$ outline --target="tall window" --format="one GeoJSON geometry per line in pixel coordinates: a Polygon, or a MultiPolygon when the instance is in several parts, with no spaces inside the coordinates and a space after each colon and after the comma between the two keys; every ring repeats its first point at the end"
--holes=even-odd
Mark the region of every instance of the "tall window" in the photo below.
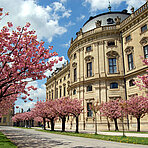
{"type": "Polygon", "coordinates": [[[114,82],[112,83],[110,83],[110,89],[114,89],[118,88],[118,83],[114,82]]]}
{"type": "Polygon", "coordinates": [[[73,95],[77,94],[76,93],[76,89],[73,90],[73,95]]]}
{"type": "Polygon", "coordinates": [[[77,80],[77,70],[78,69],[74,68],[74,82],[78,81],[77,80]]]}
{"type": "Polygon", "coordinates": [[[76,59],[77,55],[76,57],[76,53],[74,53],[74,59],[76,59]]]}
{"type": "Polygon", "coordinates": [[[53,89],[52,91],[52,101],[53,99],[53,89]]]}
{"type": "Polygon", "coordinates": [[[146,30],[147,32],[147,24],[145,24],[145,25],[141,27],[141,33],[145,32],[146,30]]]}
{"type": "Polygon", "coordinates": [[[87,77],[91,77],[92,75],[92,62],[88,62],[90,63],[87,63],[87,77]]]}
{"type": "Polygon", "coordinates": [[[131,39],[131,35],[130,35],[126,37],[126,42],[130,41],[131,39]]]}
{"type": "Polygon", "coordinates": [[[92,85],[88,85],[87,87],[87,91],[92,91],[92,85]]]}
{"type": "Polygon", "coordinates": [[[58,98],[58,87],[56,90],[56,98],[58,98]]]}
{"type": "Polygon", "coordinates": [[[148,45],[144,46],[144,57],[147,58],[148,58],[148,45]]]}
{"type": "Polygon", "coordinates": [[[62,95],[62,88],[60,86],[60,99],[62,95]]]}
{"type": "Polygon", "coordinates": [[[109,58],[109,73],[117,73],[117,67],[116,62],[116,58],[109,58]]]}
{"type": "Polygon", "coordinates": [[[132,70],[134,68],[133,59],[133,54],[131,52],[128,56],[128,64],[129,70],[132,70]]]}
{"type": "Polygon", "coordinates": [[[63,96],[66,96],[66,87],[64,85],[63,96]]]}
{"type": "Polygon", "coordinates": [[[87,103],[87,117],[92,117],[92,110],[90,109],[90,105],[91,107],[92,103],[87,103]]]}

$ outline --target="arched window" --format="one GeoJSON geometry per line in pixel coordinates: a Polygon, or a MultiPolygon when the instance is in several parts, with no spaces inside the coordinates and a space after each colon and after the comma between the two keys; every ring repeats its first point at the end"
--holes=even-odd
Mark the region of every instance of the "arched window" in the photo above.
{"type": "Polygon", "coordinates": [[[92,85],[88,85],[87,87],[87,91],[92,91],[92,85]]]}
{"type": "Polygon", "coordinates": [[[77,94],[76,93],[76,89],[73,90],[73,95],[77,94]]]}
{"type": "Polygon", "coordinates": [[[118,67],[117,62],[119,58],[119,54],[115,51],[110,51],[106,54],[108,59],[109,73],[112,74],[119,72],[118,71],[118,67]]]}
{"type": "Polygon", "coordinates": [[[133,80],[132,78],[129,82],[129,85],[130,87],[135,85],[134,81],[135,82],[134,78],[133,80]]]}
{"type": "Polygon", "coordinates": [[[114,82],[112,83],[110,83],[110,89],[114,89],[118,88],[118,83],[114,82]]]}

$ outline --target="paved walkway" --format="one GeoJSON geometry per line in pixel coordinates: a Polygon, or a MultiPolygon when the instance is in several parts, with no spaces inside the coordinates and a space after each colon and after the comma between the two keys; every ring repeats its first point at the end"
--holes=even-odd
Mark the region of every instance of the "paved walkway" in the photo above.
{"type": "Polygon", "coordinates": [[[2,126],[0,127],[0,131],[1,131],[18,146],[18,148],[59,148],[128,148],[148,148],[148,146],[144,145],[132,144],[122,143],[107,141],[93,139],[87,138],[77,137],[62,135],[48,133],[44,132],[36,131],[33,129],[24,129],[12,127],[7,127],[2,126]]]}

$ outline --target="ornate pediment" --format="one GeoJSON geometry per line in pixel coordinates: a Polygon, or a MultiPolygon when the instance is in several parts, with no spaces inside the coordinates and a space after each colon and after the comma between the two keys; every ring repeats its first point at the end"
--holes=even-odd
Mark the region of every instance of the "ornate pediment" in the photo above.
{"type": "Polygon", "coordinates": [[[106,53],[106,55],[110,58],[119,57],[119,54],[115,51],[112,50],[106,53]]]}
{"type": "Polygon", "coordinates": [[[132,46],[127,46],[127,48],[125,50],[126,54],[129,54],[134,52],[133,48],[135,47],[132,46]]]}
{"type": "Polygon", "coordinates": [[[78,64],[74,62],[73,64],[72,62],[72,67],[76,67],[77,65],[78,64]]]}
{"type": "Polygon", "coordinates": [[[141,45],[144,45],[148,43],[148,37],[143,37],[140,42],[141,45]]]}
{"type": "Polygon", "coordinates": [[[87,61],[88,62],[93,60],[95,58],[91,56],[87,56],[86,58],[85,56],[85,61],[87,61]]]}

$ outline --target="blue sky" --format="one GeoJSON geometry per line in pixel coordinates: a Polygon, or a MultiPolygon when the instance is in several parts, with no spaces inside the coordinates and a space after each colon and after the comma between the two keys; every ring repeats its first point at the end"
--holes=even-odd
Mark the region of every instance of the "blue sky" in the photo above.
{"type": "MultiPolygon", "coordinates": [[[[108,12],[109,0],[0,0],[1,7],[3,7],[5,12],[9,12],[10,15],[4,18],[1,22],[1,26],[3,26],[9,21],[13,22],[14,26],[23,26],[27,22],[31,22],[31,29],[35,29],[37,31],[38,39],[41,40],[41,39],[45,41],[45,47],[48,47],[49,45],[54,46],[53,51],[57,52],[59,57],[63,56],[64,60],[55,66],[61,66],[62,63],[68,60],[67,53],[71,37],[75,38],[76,34],[83,25],[90,17],[104,12],[108,12]]],[[[37,95],[41,100],[45,99],[45,85],[46,79],[44,80],[31,83],[39,89],[35,92],[31,92],[31,97],[34,98],[34,102],[27,101],[29,102],[25,103],[20,99],[15,103],[25,110],[30,107],[32,107],[37,99],[37,95]]],[[[130,13],[130,9],[133,5],[136,9],[146,2],[146,0],[137,0],[139,1],[131,0],[110,0],[112,8],[112,11],[120,11],[126,8],[130,13]]],[[[48,73],[49,76],[49,72],[48,73]]]]}

